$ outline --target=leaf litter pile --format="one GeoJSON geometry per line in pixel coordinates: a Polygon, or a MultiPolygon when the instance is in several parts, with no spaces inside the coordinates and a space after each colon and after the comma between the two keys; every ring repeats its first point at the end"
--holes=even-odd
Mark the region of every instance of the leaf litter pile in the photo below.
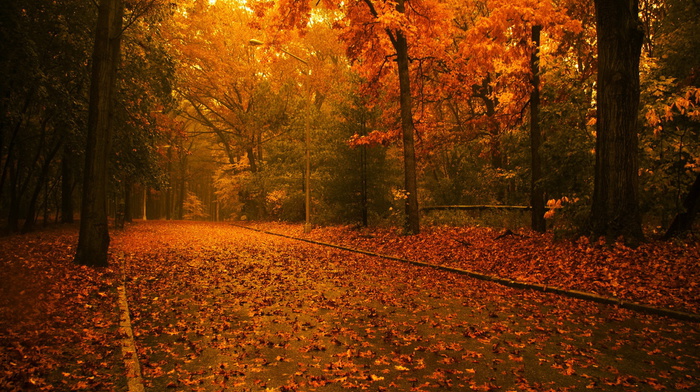
{"type": "MultiPolygon", "coordinates": [[[[332,391],[355,390],[400,391],[463,390],[504,391],[591,390],[696,390],[700,385],[700,331],[697,324],[635,313],[603,305],[526,290],[517,290],[451,273],[277,237],[222,224],[175,222],[140,222],[112,235],[112,268],[96,272],[71,265],[69,255],[77,237],[67,229],[0,239],[2,247],[13,251],[2,257],[3,278],[3,298],[33,295],[32,302],[2,301],[0,326],[1,390],[124,390],[124,369],[115,359],[118,345],[115,272],[123,263],[136,345],[147,391],[332,391]],[[23,277],[24,295],[13,283],[23,277]]],[[[330,243],[330,233],[319,230],[312,233],[330,243]]],[[[541,246],[557,246],[543,240],[541,246]]]]}

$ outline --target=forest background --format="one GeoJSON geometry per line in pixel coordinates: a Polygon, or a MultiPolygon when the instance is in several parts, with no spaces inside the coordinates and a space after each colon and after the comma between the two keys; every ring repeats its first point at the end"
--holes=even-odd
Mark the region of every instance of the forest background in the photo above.
{"type": "MultiPolygon", "coordinates": [[[[386,2],[184,0],[175,2],[126,0],[120,33],[121,51],[111,123],[107,208],[118,223],[134,219],[305,220],[306,162],[310,162],[310,210],[314,224],[350,223],[405,226],[405,202],[413,196],[421,207],[441,205],[531,205],[535,192],[542,193],[536,218],[543,215],[546,200],[549,227],[557,233],[584,233],[589,229],[595,178],[598,70],[596,12],[593,1],[433,0],[386,2]],[[401,39],[405,42],[410,97],[409,126],[415,133],[416,192],[406,192],[405,109],[400,81],[401,39]],[[532,145],[534,134],[542,134],[538,145],[532,145]]],[[[89,115],[92,57],[99,9],[92,2],[14,0],[0,11],[0,73],[0,212],[3,225],[8,232],[32,231],[39,222],[72,222],[81,203],[89,115]]],[[[646,233],[664,233],[679,213],[695,213],[700,171],[700,5],[697,1],[643,0],[636,4],[644,34],[639,68],[641,101],[637,118],[638,202],[646,233]]],[[[452,212],[425,212],[423,222],[513,226],[530,224],[528,215],[518,212],[491,215],[492,221],[452,212]]]]}

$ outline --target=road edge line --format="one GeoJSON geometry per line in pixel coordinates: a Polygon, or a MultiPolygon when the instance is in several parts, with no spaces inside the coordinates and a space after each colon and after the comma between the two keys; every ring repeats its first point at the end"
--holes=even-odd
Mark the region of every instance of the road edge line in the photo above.
{"type": "Polygon", "coordinates": [[[126,297],[125,270],[125,259],[121,254],[121,281],[118,287],[120,315],[119,331],[121,337],[121,349],[126,371],[127,385],[129,392],[145,392],[143,381],[134,339],[128,304],[126,297]]]}

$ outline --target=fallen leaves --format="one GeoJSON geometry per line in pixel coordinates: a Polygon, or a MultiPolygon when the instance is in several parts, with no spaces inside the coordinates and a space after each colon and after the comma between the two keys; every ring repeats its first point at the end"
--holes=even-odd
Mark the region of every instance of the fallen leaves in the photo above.
{"type": "MultiPolygon", "coordinates": [[[[669,366],[697,367],[686,343],[698,341],[698,331],[691,325],[648,327],[651,319],[606,307],[540,293],[514,290],[453,274],[302,243],[218,224],[156,222],[136,226],[115,240],[115,249],[123,251],[128,275],[133,277],[128,287],[142,363],[159,363],[160,371],[144,366],[145,380],[154,390],[190,379],[202,390],[245,390],[246,386],[283,391],[362,389],[437,390],[447,388],[466,390],[561,390],[613,383],[622,375],[657,378],[661,369],[674,375],[661,385],[682,382],[689,373],[669,366]],[[654,364],[635,365],[636,356],[657,346],[663,351],[652,356],[654,364]],[[222,374],[219,364],[224,362],[237,372],[222,374]]],[[[370,240],[399,246],[404,238],[378,235],[370,240]]],[[[422,246],[427,247],[433,239],[424,236],[422,246]]]]}
{"type": "MultiPolygon", "coordinates": [[[[645,316],[612,307],[525,290],[516,290],[454,274],[261,234],[221,224],[182,222],[142,222],[114,235],[112,252],[125,266],[127,293],[139,359],[148,389],[197,391],[248,390],[293,391],[355,389],[388,390],[520,390],[527,391],[605,389],[677,390],[698,388],[700,332],[695,324],[645,316]]],[[[119,390],[123,372],[119,361],[114,273],[73,266],[67,246],[76,236],[59,232],[32,239],[13,237],[0,239],[15,257],[2,259],[1,278],[27,281],[19,288],[2,283],[2,293],[17,299],[13,304],[1,297],[0,385],[1,390],[52,389],[57,390],[80,389],[119,390]],[[19,304],[38,303],[38,312],[19,304]],[[31,294],[31,301],[20,299],[31,294]]],[[[410,258],[422,253],[408,248],[405,237],[377,234],[369,240],[400,246],[410,258]]],[[[441,250],[426,235],[421,244],[439,258],[441,250]]],[[[481,247],[480,253],[502,257],[502,249],[481,247]]],[[[520,249],[517,241],[529,242],[528,237],[513,239],[512,249],[520,249]]],[[[464,239],[477,248],[480,241],[472,237],[464,239]]],[[[608,270],[624,288],[626,281],[608,270]]],[[[597,254],[604,251],[595,249],[584,254],[597,254]]]]}
{"type": "Polygon", "coordinates": [[[525,282],[542,284],[566,289],[581,290],[631,301],[700,314],[700,244],[696,242],[670,241],[652,241],[634,249],[619,244],[591,243],[584,237],[576,241],[554,241],[551,235],[527,231],[525,235],[500,238],[498,232],[490,228],[468,227],[442,227],[426,228],[420,235],[404,236],[395,229],[370,228],[366,229],[355,229],[345,226],[319,228],[306,235],[298,225],[278,223],[257,224],[258,228],[413,260],[469,270],[525,282]]]}
{"type": "Polygon", "coordinates": [[[72,264],[73,247],[77,241],[76,228],[68,227],[24,235],[0,238],[0,340],[0,391],[52,390],[96,390],[107,391],[119,389],[124,371],[120,354],[117,328],[119,319],[116,303],[116,275],[112,269],[97,270],[72,264]]]}

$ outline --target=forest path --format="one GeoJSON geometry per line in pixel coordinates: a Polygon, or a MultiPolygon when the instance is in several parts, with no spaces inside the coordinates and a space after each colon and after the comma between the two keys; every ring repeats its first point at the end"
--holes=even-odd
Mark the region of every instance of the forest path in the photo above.
{"type": "Polygon", "coordinates": [[[374,390],[497,390],[582,390],[589,388],[608,390],[674,390],[697,387],[700,367],[700,333],[696,324],[643,315],[607,306],[525,290],[517,290],[450,273],[262,234],[222,224],[179,222],[143,222],[113,236],[113,252],[125,265],[127,295],[139,358],[147,390],[258,391],[322,390],[327,391],[367,388],[374,390]]]}

